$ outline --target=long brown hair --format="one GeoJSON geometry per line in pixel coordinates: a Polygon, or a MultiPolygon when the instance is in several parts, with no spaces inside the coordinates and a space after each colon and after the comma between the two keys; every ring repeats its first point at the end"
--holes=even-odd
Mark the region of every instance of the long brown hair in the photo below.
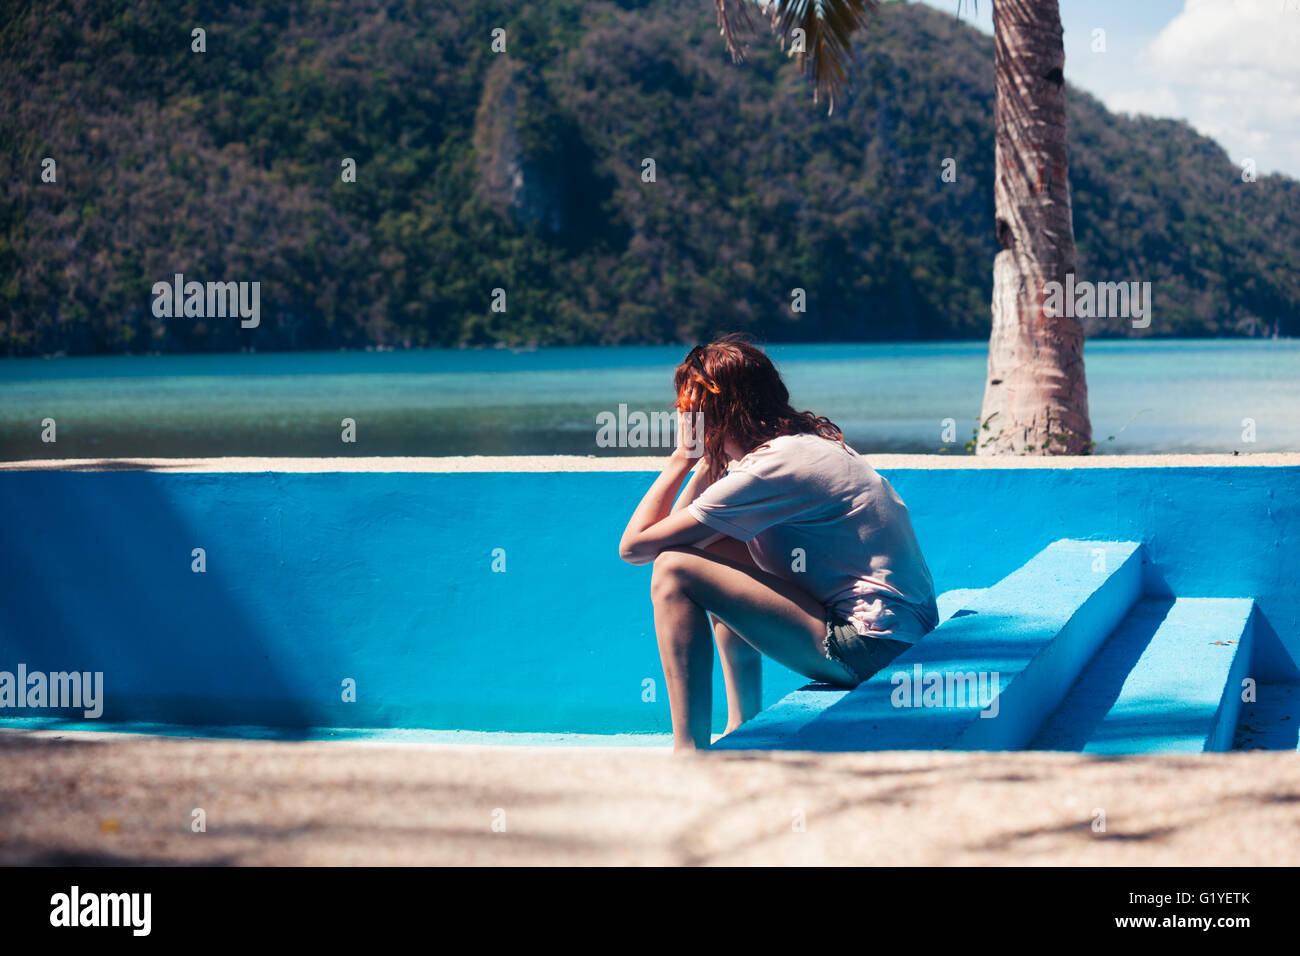
{"type": "Polygon", "coordinates": [[[708,460],[708,480],[713,481],[722,475],[726,461],[724,446],[728,437],[746,453],[778,436],[809,433],[844,443],[842,431],[827,418],[808,411],[796,411],[789,403],[789,393],[778,371],[765,353],[748,341],[743,334],[733,333],[692,349],[676,370],[674,379],[679,411],[700,413],[704,435],[704,453],[708,460]]]}

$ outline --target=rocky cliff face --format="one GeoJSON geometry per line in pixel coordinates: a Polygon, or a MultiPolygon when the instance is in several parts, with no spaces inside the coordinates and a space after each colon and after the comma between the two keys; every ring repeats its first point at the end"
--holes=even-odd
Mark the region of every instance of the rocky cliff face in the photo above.
{"type": "Polygon", "coordinates": [[[479,168],[478,189],[489,205],[516,227],[537,234],[559,235],[567,228],[567,192],[566,172],[556,161],[556,153],[541,135],[529,135],[535,129],[541,132],[541,120],[547,112],[543,87],[527,68],[503,55],[489,69],[477,112],[473,140],[479,168]]]}

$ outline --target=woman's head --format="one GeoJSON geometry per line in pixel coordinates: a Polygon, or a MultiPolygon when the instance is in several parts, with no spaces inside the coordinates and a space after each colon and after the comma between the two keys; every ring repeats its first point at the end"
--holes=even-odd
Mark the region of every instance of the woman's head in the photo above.
{"type": "Polygon", "coordinates": [[[810,412],[798,412],[789,403],[789,393],[774,365],[765,353],[735,333],[691,350],[677,369],[674,378],[679,411],[698,414],[703,428],[704,453],[708,459],[709,479],[719,478],[727,460],[724,450],[727,440],[732,441],[744,454],[777,436],[810,433],[843,442],[842,433],[833,423],[810,412]]]}

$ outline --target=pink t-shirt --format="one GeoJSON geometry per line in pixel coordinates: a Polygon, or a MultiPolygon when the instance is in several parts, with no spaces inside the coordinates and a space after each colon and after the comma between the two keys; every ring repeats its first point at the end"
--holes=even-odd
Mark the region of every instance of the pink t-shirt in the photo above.
{"type": "Polygon", "coordinates": [[[893,488],[852,449],[814,434],[776,437],[748,454],[686,507],[692,517],[711,528],[746,543],[758,567],[798,584],[863,634],[914,642],[938,625],[934,585],[912,527],[909,512],[893,488]]]}

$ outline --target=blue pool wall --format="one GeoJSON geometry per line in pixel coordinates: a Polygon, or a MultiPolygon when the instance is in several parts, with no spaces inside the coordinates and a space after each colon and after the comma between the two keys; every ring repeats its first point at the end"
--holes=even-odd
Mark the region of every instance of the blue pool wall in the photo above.
{"type": "MultiPolygon", "coordinates": [[[[652,472],[91,472],[0,471],[0,670],[104,672],[104,720],[315,727],[394,727],[546,732],[631,733],[668,731],[670,721],[647,595],[651,569],[621,563],[616,544],[631,509],[654,477],[652,472]],[[194,548],[205,550],[206,573],[191,571],[194,548]],[[344,680],[356,681],[356,701],[343,701],[344,680]]],[[[1260,613],[1251,675],[1262,682],[1297,679],[1300,650],[1300,467],[1037,467],[881,468],[907,503],[939,591],[990,586],[1058,538],[1134,541],[1144,544],[1144,588],[1148,594],[1255,598],[1260,613]]],[[[765,704],[803,683],[799,676],[771,663],[765,674],[765,704]]],[[[720,671],[715,667],[715,730],[726,721],[720,671]]],[[[50,712],[12,710],[0,717],[48,716],[50,712]]]]}

